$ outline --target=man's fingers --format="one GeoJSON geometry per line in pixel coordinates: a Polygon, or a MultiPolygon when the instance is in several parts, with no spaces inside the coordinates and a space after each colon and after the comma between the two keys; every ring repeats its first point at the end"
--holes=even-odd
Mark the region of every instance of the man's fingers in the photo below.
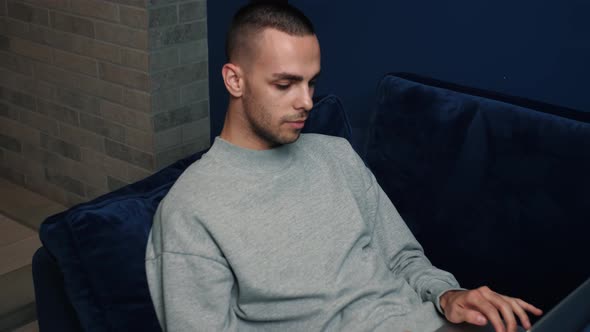
{"type": "Polygon", "coordinates": [[[494,328],[496,332],[505,332],[504,324],[501,318],[497,308],[487,299],[488,294],[486,288],[478,289],[478,291],[470,293],[468,297],[468,306],[478,311],[486,317],[490,322],[494,328]]]}
{"type": "Polygon", "coordinates": [[[487,324],[487,320],[484,315],[479,312],[475,310],[468,309],[464,309],[462,314],[463,316],[461,320],[462,321],[472,324],[476,325],[483,326],[487,324]]]}
{"type": "Polygon", "coordinates": [[[528,330],[531,326],[530,320],[526,311],[530,312],[538,316],[542,314],[542,310],[518,298],[511,298],[506,296],[502,296],[511,303],[513,310],[518,316],[523,327],[528,330]]]}
{"type": "Polygon", "coordinates": [[[529,330],[531,326],[530,320],[526,311],[528,311],[536,315],[541,315],[543,311],[520,299],[502,295],[494,292],[486,287],[482,287],[481,292],[483,297],[487,299],[491,303],[499,310],[502,315],[506,327],[508,332],[517,331],[517,323],[516,318],[517,316],[522,326],[529,330]]]}
{"type": "Polygon", "coordinates": [[[504,297],[494,292],[490,291],[489,292],[485,292],[483,296],[491,303],[492,303],[501,314],[503,318],[506,328],[508,332],[517,332],[517,322],[514,313],[512,304],[504,297]]]}
{"type": "Polygon", "coordinates": [[[445,305],[448,309],[445,314],[448,320],[454,323],[465,322],[476,325],[484,325],[489,322],[497,332],[516,332],[519,321],[527,330],[531,326],[527,311],[537,315],[541,315],[543,311],[520,299],[506,296],[499,294],[484,286],[475,290],[452,293],[445,302],[445,305]],[[446,303],[453,303],[450,306],[446,303]]]}
{"type": "Polygon", "coordinates": [[[519,303],[518,301],[519,299],[507,297],[503,296],[504,299],[509,302],[511,306],[514,313],[518,316],[521,323],[524,328],[528,330],[531,326],[530,321],[527,314],[523,308],[519,303]]]}
{"type": "Polygon", "coordinates": [[[516,298],[516,302],[525,310],[532,313],[537,316],[539,316],[543,314],[543,311],[540,309],[520,299],[516,298]]]}
{"type": "Polygon", "coordinates": [[[504,324],[496,308],[487,302],[482,308],[481,312],[485,315],[490,322],[494,328],[496,332],[506,332],[504,324]]]}
{"type": "Polygon", "coordinates": [[[446,315],[447,320],[453,323],[461,323],[466,322],[471,324],[483,326],[483,325],[487,324],[487,320],[483,314],[476,310],[466,309],[462,306],[454,306],[446,315]]]}

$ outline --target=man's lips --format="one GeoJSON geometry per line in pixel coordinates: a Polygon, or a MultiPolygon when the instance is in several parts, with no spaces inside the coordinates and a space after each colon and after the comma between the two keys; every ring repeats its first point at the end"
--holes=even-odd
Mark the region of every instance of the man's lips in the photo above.
{"type": "Polygon", "coordinates": [[[304,126],[306,118],[302,120],[294,121],[287,121],[286,123],[293,128],[298,129],[302,129],[304,126]]]}

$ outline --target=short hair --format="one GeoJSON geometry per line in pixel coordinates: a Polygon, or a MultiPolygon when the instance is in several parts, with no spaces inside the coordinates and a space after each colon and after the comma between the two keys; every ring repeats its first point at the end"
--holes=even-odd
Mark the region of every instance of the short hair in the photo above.
{"type": "Polygon", "coordinates": [[[246,43],[251,42],[252,36],[268,28],[272,28],[293,36],[306,36],[315,34],[312,22],[298,9],[288,4],[288,1],[278,1],[261,0],[253,1],[238,10],[234,16],[229,29],[226,40],[226,57],[230,62],[236,50],[246,43]]]}

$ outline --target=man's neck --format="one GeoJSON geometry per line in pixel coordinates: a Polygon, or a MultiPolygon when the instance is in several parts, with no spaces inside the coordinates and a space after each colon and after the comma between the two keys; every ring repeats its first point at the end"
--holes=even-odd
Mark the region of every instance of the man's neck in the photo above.
{"type": "Polygon", "coordinates": [[[231,102],[230,103],[225,118],[224,125],[220,135],[221,138],[234,145],[243,148],[253,150],[266,150],[274,148],[274,146],[269,146],[267,142],[265,142],[251,134],[249,135],[239,128],[245,124],[246,120],[239,117],[244,113],[235,108],[238,106],[231,102]]]}

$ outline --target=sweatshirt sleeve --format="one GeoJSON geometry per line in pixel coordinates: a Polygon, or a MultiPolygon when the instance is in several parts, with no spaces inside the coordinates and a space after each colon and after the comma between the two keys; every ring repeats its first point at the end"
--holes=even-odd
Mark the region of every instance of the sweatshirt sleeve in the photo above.
{"type": "Polygon", "coordinates": [[[420,296],[423,301],[433,302],[439,312],[444,314],[440,306],[440,297],[445,291],[462,289],[452,274],[434,267],[425,255],[423,249],[411,232],[387,195],[382,189],[371,171],[346,140],[340,139],[335,142],[336,159],[342,160],[341,164],[350,166],[344,168],[345,174],[353,184],[353,190],[358,192],[359,204],[364,207],[364,213],[369,222],[373,224],[373,241],[384,258],[389,269],[396,277],[403,278],[420,296]]]}
{"type": "Polygon", "coordinates": [[[371,171],[363,165],[369,184],[367,192],[368,198],[374,205],[372,209],[373,213],[374,236],[390,270],[395,275],[406,280],[409,284],[421,297],[423,301],[430,301],[434,303],[438,311],[443,314],[440,304],[440,297],[445,291],[462,289],[452,274],[434,267],[425,255],[423,249],[411,232],[386,194],[377,182],[371,171]]]}
{"type": "Polygon", "coordinates": [[[150,293],[160,325],[164,331],[237,331],[237,318],[232,308],[232,301],[235,292],[233,275],[226,261],[202,224],[184,215],[178,209],[167,209],[161,204],[155,214],[154,221],[148,240],[146,252],[146,271],[150,293]]]}

